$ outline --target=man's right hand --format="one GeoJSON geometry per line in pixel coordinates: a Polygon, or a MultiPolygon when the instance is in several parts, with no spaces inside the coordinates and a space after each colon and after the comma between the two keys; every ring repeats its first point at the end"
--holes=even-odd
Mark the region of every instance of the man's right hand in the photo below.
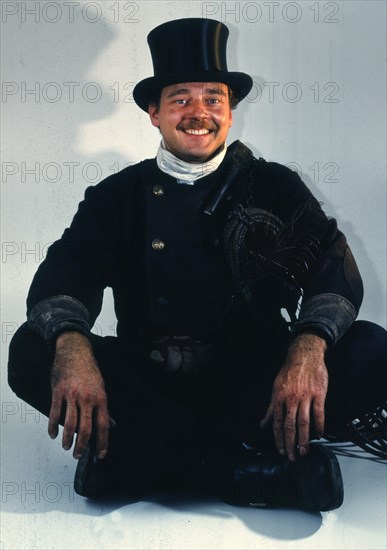
{"type": "Polygon", "coordinates": [[[103,378],[95,360],[90,342],[85,336],[77,332],[64,332],[57,338],[55,359],[51,371],[52,402],[49,417],[48,431],[51,438],[55,438],[58,434],[58,425],[63,411],[65,415],[62,445],[65,450],[69,450],[72,445],[75,432],[77,432],[76,441],[73,453],[74,458],[79,459],[85,451],[93,429],[96,437],[96,448],[97,456],[101,459],[105,457],[108,449],[110,427],[115,424],[109,414],[107,406],[107,398],[103,378]]]}

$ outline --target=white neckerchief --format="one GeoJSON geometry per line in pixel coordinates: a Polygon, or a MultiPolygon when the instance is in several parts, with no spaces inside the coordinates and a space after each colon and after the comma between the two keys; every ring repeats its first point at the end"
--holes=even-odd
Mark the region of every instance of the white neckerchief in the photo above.
{"type": "Polygon", "coordinates": [[[162,139],[157,154],[157,164],[159,169],[176,179],[178,183],[193,185],[195,181],[215,171],[219,166],[223,160],[227,150],[226,143],[224,146],[220,153],[219,153],[209,161],[202,163],[189,163],[178,158],[165,148],[164,142],[162,139]]]}

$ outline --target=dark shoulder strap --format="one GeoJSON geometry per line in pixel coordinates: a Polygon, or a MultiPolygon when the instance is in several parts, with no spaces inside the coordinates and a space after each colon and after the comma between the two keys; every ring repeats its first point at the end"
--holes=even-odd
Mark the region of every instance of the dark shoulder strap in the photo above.
{"type": "Polygon", "coordinates": [[[248,171],[250,168],[254,159],[253,155],[250,149],[237,140],[229,148],[228,152],[224,161],[225,165],[223,168],[224,177],[214,190],[204,205],[203,212],[208,217],[214,216],[221,208],[221,206],[225,199],[230,193],[235,186],[248,171]]]}

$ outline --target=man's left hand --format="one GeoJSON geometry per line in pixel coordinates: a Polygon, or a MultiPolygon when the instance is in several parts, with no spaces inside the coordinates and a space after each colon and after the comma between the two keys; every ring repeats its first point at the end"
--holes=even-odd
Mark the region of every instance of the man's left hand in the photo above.
{"type": "Polygon", "coordinates": [[[324,359],[326,343],[322,338],[311,334],[304,334],[299,336],[291,343],[286,360],[274,382],[271,401],[265,416],[260,425],[264,428],[272,421],[276,447],[281,454],[287,454],[289,459],[295,461],[297,454],[297,445],[300,456],[304,456],[308,451],[312,415],[314,427],[314,437],[318,439],[322,437],[324,430],[324,407],[328,384],[328,374],[324,359]]]}

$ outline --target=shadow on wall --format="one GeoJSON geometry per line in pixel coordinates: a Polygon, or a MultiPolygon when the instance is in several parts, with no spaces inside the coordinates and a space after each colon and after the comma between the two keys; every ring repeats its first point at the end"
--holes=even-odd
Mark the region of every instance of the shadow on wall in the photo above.
{"type": "MultiPolygon", "coordinates": [[[[118,100],[121,82],[129,79],[131,75],[120,73],[125,52],[115,50],[114,41],[118,33],[97,2],[74,7],[70,11],[58,3],[44,3],[40,9],[39,15],[25,14],[25,23],[20,23],[21,13],[16,20],[9,17],[3,28],[13,52],[9,67],[5,66],[4,71],[7,75],[6,92],[6,107],[9,118],[10,134],[9,143],[14,142],[12,156],[17,158],[16,174],[9,173],[8,183],[24,183],[26,201],[36,192],[40,203],[36,208],[36,213],[42,216],[42,234],[51,230],[50,220],[55,228],[55,239],[66,226],[60,224],[70,222],[85,188],[120,170],[133,159],[123,157],[117,151],[121,148],[113,142],[114,132],[108,124],[99,126],[104,135],[95,135],[96,143],[100,143],[106,134],[105,146],[98,149],[102,152],[88,154],[83,151],[93,151],[93,142],[82,143],[82,128],[88,124],[111,118],[124,98],[123,92],[118,100]],[[99,77],[99,62],[102,55],[100,66],[106,68],[109,74],[99,77]],[[52,218],[44,217],[44,209],[52,212],[52,218]],[[109,60],[119,58],[116,68],[109,60]],[[58,21],[53,21],[55,13],[60,14],[58,21]],[[35,175],[30,168],[39,166],[35,175]]],[[[31,208],[31,200],[20,206],[27,210],[31,208]]],[[[124,123],[130,125],[129,117],[124,123]]],[[[135,105],[128,104],[128,110],[135,105]]],[[[47,240],[53,236],[48,233],[47,240]]]]}
{"type": "MultiPolygon", "coordinates": [[[[122,73],[123,64],[130,70],[122,49],[116,51],[115,44],[118,26],[108,19],[112,17],[106,6],[99,7],[99,3],[93,2],[84,5],[70,2],[66,7],[57,2],[47,3],[22,3],[9,3],[3,27],[5,49],[9,54],[3,65],[4,128],[7,133],[4,156],[3,179],[7,185],[3,187],[2,195],[6,208],[3,224],[8,256],[3,258],[5,274],[10,283],[9,296],[20,296],[20,310],[24,311],[24,303],[32,278],[50,243],[59,238],[72,219],[87,187],[122,169],[133,160],[119,153],[122,148],[115,144],[111,119],[129,94],[118,87],[132,76],[122,73]],[[103,133],[103,138],[98,134],[99,144],[105,136],[104,147],[94,147],[93,142],[83,143],[82,129],[95,122],[103,133]],[[109,68],[109,75],[101,74],[101,67],[109,68]],[[109,61],[118,57],[117,67],[109,61]],[[24,248],[35,252],[24,253],[24,248]]],[[[15,313],[15,300],[10,300],[12,311],[7,312],[8,318],[19,324],[25,320],[15,313]]],[[[129,116],[121,123],[129,128],[135,125],[129,116]]],[[[124,106],[128,111],[139,108],[130,103],[124,106]]],[[[104,332],[111,334],[110,326],[116,318],[111,314],[112,321],[104,332]]],[[[126,25],[125,29],[129,36],[134,25],[126,25]]]]}

